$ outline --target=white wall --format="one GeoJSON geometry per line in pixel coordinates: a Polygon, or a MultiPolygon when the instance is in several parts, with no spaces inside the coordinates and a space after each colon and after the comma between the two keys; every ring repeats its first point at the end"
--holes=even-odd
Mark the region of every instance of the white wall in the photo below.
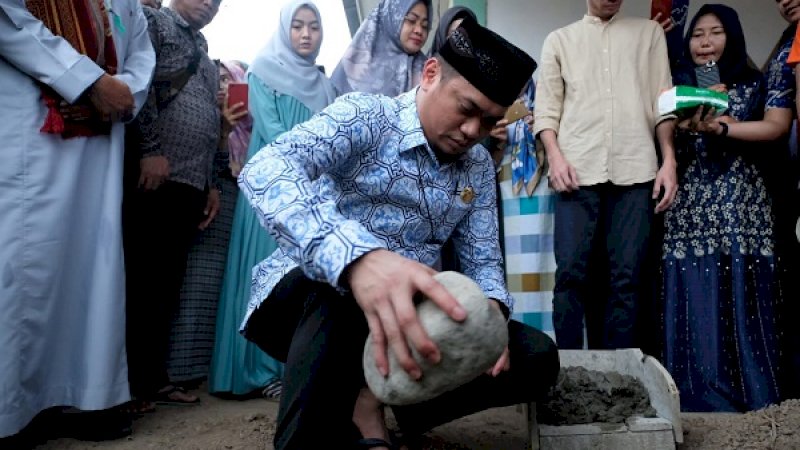
{"type": "MultiPolygon", "coordinates": [[[[580,19],[586,12],[586,0],[488,0],[487,23],[489,27],[525,50],[538,61],[543,41],[550,31],[580,19]]],[[[787,24],[779,14],[774,1],[768,0],[714,0],[714,2],[728,5],[737,10],[743,25],[750,55],[757,64],[762,66],[787,24]]],[[[626,0],[622,10],[626,15],[648,17],[650,9],[650,0],[626,0]]],[[[690,5],[689,20],[706,1],[691,0],[690,5]]]]}

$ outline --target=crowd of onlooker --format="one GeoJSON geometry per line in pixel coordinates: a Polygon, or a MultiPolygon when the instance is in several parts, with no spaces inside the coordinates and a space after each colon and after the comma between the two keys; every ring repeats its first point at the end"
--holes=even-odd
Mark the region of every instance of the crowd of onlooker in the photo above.
{"type": "MultiPolygon", "coordinates": [[[[434,22],[430,0],[383,0],[368,14],[330,77],[317,63],[325,21],[312,1],[292,1],[282,8],[275,33],[251,62],[211,60],[202,29],[214,19],[222,0],[140,0],[0,0],[0,140],[8,158],[0,169],[0,411],[0,445],[23,445],[37,421],[49,421],[65,434],[83,439],[113,439],[131,433],[131,418],[158,410],[158,404],[199,404],[196,388],[233,400],[259,396],[282,400],[277,447],[293,449],[304,417],[291,415],[301,396],[325,396],[297,385],[312,380],[289,350],[273,351],[263,328],[301,329],[294,317],[265,317],[266,307],[288,282],[312,286],[322,282],[354,295],[374,333],[387,318],[371,317],[353,280],[369,240],[426,265],[471,274],[507,317],[513,319],[513,300],[491,270],[503,264],[503,210],[510,200],[545,190],[555,213],[536,226],[552,230],[554,335],[558,348],[641,348],[659,358],[676,381],[685,411],[748,411],[799,396],[800,334],[794,325],[800,294],[800,159],[797,154],[795,65],[800,59],[800,0],[776,0],[777,9],[789,25],[762,69],[751,63],[738,13],[726,5],[706,4],[690,19],[674,0],[677,16],[643,19],[620,14],[621,0],[587,0],[588,15],[546,37],[533,79],[529,77],[517,100],[528,112],[514,121],[485,114],[475,149],[491,155],[491,203],[479,185],[455,185],[450,205],[431,203],[420,181],[418,214],[362,212],[357,197],[404,206],[389,190],[380,197],[364,190],[400,182],[401,162],[380,171],[370,156],[334,161],[342,141],[326,135],[326,127],[359,132],[342,138],[353,148],[378,133],[412,139],[416,123],[439,167],[459,160],[438,147],[430,129],[456,113],[466,117],[482,107],[455,94],[443,102],[440,122],[419,103],[416,119],[404,117],[406,91],[433,89],[425,77],[448,78],[451,61],[431,63],[423,48],[432,33],[431,57],[462,47],[478,17],[467,7],[452,7],[434,22]],[[698,87],[727,94],[727,111],[704,108],[658,112],[659,95],[674,85],[698,87]],[[354,92],[396,97],[400,107],[382,103],[373,122],[354,124],[340,118],[383,101],[341,96],[354,92]],[[324,166],[298,167],[304,159],[269,162],[255,154],[282,146],[324,166]],[[460,207],[490,209],[491,219],[448,220],[460,207]],[[430,229],[422,250],[409,244],[420,216],[430,229]],[[371,236],[360,241],[339,230],[349,226],[371,236]],[[345,235],[342,251],[326,240],[326,235],[345,235]],[[512,179],[512,191],[498,189],[503,173],[512,179]],[[311,216],[298,216],[292,205],[309,208],[311,216]],[[339,268],[337,251],[353,256],[339,268]],[[296,177],[313,171],[313,185],[296,177]],[[711,82],[700,71],[712,67],[711,82]]],[[[497,104],[495,93],[476,80],[498,74],[475,74],[455,63],[455,72],[497,104]]],[[[417,156],[419,178],[435,187],[417,156]]],[[[327,351],[309,343],[307,359],[327,351]]],[[[380,143],[380,159],[390,144],[380,143]]]]}

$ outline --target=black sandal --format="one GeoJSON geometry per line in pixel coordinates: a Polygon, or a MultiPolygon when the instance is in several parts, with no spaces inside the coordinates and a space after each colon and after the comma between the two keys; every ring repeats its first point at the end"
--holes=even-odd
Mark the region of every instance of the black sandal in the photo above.
{"type": "Polygon", "coordinates": [[[194,395],[188,393],[185,389],[179,386],[169,385],[162,390],[156,393],[154,400],[156,404],[163,405],[176,405],[181,406],[194,405],[200,403],[200,398],[196,396],[193,401],[187,401],[173,398],[171,395],[177,393],[185,395],[194,395]]]}

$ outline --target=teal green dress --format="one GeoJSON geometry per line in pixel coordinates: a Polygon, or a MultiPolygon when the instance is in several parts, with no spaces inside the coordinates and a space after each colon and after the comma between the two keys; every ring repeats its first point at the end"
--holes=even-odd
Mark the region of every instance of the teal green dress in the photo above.
{"type": "MultiPolygon", "coordinates": [[[[251,342],[246,340],[238,331],[249,300],[252,268],[276,250],[277,243],[260,224],[248,201],[240,192],[234,215],[227,261],[219,302],[215,341],[209,378],[209,391],[215,393],[248,394],[281,379],[283,371],[282,364],[267,355],[251,342]]],[[[249,75],[249,101],[253,124],[252,134],[247,156],[248,160],[267,144],[295,125],[311,118],[312,112],[303,104],[292,96],[280,94],[267,86],[256,76],[249,75]]]]}

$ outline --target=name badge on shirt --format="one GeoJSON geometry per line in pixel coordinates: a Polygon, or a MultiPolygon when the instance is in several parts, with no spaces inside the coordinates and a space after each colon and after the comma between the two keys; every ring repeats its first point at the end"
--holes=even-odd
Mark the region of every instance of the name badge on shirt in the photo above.
{"type": "Polygon", "coordinates": [[[468,186],[461,190],[460,196],[463,202],[467,203],[471,203],[474,199],[475,197],[475,193],[472,187],[468,186]]]}

